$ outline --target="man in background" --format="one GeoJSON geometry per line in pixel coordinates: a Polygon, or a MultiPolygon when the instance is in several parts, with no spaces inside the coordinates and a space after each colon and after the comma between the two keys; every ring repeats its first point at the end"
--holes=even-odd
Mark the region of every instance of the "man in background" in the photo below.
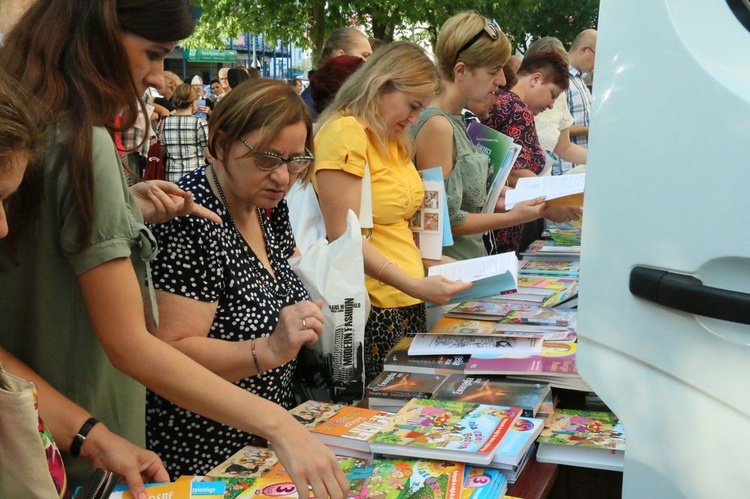
{"type": "MultiPolygon", "coordinates": [[[[591,101],[591,93],[584,79],[586,74],[593,71],[596,51],[597,31],[593,29],[587,29],[578,34],[569,50],[569,62],[570,86],[566,93],[569,109],[574,121],[573,125],[569,128],[570,137],[572,142],[584,148],[588,148],[588,137],[590,121],[591,101]]],[[[577,165],[561,160],[561,170],[563,174],[577,165]]]]}

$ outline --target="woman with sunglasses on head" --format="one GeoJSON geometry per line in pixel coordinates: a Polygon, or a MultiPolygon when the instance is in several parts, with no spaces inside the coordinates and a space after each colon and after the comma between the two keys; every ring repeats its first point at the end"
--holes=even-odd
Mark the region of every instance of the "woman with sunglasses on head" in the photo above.
{"type": "Polygon", "coordinates": [[[514,225],[539,218],[545,207],[544,199],[540,198],[520,203],[509,212],[481,213],[487,194],[489,171],[489,157],[474,146],[468,136],[461,113],[469,102],[484,102],[505,83],[502,67],[509,59],[511,47],[507,38],[495,21],[491,21],[475,12],[463,12],[448,19],[439,32],[436,48],[438,67],[443,77],[444,90],[420,116],[418,124],[412,131],[416,140],[416,166],[421,170],[438,166],[443,168],[451,227],[454,237],[454,246],[444,247],[444,255],[462,260],[487,255],[482,234],[491,230],[514,225]]]}
{"type": "Polygon", "coordinates": [[[363,241],[365,279],[372,306],[365,331],[365,376],[368,383],[381,372],[386,354],[405,333],[424,332],[426,328],[425,300],[444,305],[454,295],[468,288],[471,284],[451,281],[439,276],[425,277],[422,259],[409,228],[409,220],[423,203],[424,189],[412,162],[412,144],[405,128],[416,121],[420,112],[434,98],[440,87],[437,71],[421,47],[407,42],[394,42],[374,53],[363,66],[347,79],[321,117],[316,134],[316,184],[328,237],[332,241],[345,232],[348,209],[359,212],[366,165],[370,170],[373,223],[371,237],[363,241]]]}
{"type": "MultiPolygon", "coordinates": [[[[179,40],[193,33],[194,23],[187,0],[36,0],[6,38],[0,53],[0,65],[41,101],[50,125],[44,153],[7,206],[12,234],[0,245],[0,271],[2,275],[0,318],[4,328],[2,345],[117,434],[137,443],[144,442],[145,386],[182,407],[268,439],[304,498],[311,486],[316,497],[344,497],[347,486],[336,459],[280,406],[232,385],[149,332],[157,321],[148,263],[157,248],[142,219],[155,222],[196,211],[191,197],[171,183],[142,183],[129,190],[110,132],[118,115],[123,129],[131,126],[138,112],[138,98],[148,87],[162,84],[163,60],[179,40]],[[183,194],[177,200],[169,194],[183,194]]],[[[68,468],[72,484],[81,483],[89,471],[76,474],[72,465],[68,468]]],[[[81,421],[83,431],[92,423],[81,421]]]]}
{"type": "MultiPolygon", "coordinates": [[[[224,225],[191,216],[179,218],[153,228],[161,250],[152,267],[161,322],[157,336],[239,387],[289,409],[294,405],[291,388],[297,353],[303,344],[314,344],[322,330],[323,317],[318,304],[310,302],[306,291],[286,260],[296,252],[284,196],[298,177],[304,181],[312,176],[312,124],[307,108],[293,87],[279,80],[257,79],[237,87],[216,106],[209,125],[209,149],[216,161],[183,177],[177,185],[193,193],[197,202],[221,215],[224,225]]],[[[171,475],[204,474],[248,443],[254,437],[183,409],[150,392],[147,404],[147,432],[149,447],[162,456],[171,475]],[[189,442],[178,437],[191,433],[189,442]]]]}

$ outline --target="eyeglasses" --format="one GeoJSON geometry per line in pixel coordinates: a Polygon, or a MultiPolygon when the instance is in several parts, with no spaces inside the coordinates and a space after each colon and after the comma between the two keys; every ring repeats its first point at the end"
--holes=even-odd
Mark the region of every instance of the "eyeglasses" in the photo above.
{"type": "MultiPolygon", "coordinates": [[[[262,171],[272,171],[278,169],[282,164],[286,164],[290,173],[300,173],[304,171],[313,163],[315,158],[309,150],[305,149],[308,155],[286,158],[271,152],[259,152],[254,155],[255,164],[258,169],[262,171]]],[[[241,136],[239,139],[250,151],[254,151],[254,147],[243,138],[241,136]]]]}
{"type": "Polygon", "coordinates": [[[483,34],[487,34],[492,40],[496,40],[499,38],[501,31],[499,24],[494,20],[487,20],[483,29],[469,40],[457,51],[454,65],[458,62],[460,55],[474,44],[483,34]]]}
{"type": "Polygon", "coordinates": [[[588,51],[589,50],[595,55],[596,53],[594,49],[590,47],[587,47],[588,51]]]}

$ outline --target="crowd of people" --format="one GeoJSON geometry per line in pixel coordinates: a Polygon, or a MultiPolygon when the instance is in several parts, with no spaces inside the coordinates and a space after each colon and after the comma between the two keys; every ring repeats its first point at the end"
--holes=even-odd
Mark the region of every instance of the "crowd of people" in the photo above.
{"type": "MultiPolygon", "coordinates": [[[[21,460],[2,463],[1,497],[61,497],[99,466],[122,475],[138,498],[145,497],[144,481],[163,481],[191,474],[204,474],[249,442],[270,443],[302,496],[345,498],[348,486],[334,455],[289,415],[299,349],[317,342],[323,330],[322,301],[313,302],[287,261],[298,252],[285,197],[294,183],[313,183],[329,241],[345,232],[347,212],[360,210],[363,188],[371,191],[373,228],[363,234],[363,260],[371,309],[365,331],[365,376],[368,383],[382,371],[385,354],[404,335],[426,330],[426,302],[444,304],[471,284],[425,274],[431,264],[520,249],[521,233],[537,220],[576,220],[581,209],[548,207],[543,198],[527,201],[506,212],[499,202],[495,213],[482,213],[489,174],[488,158],[473,145],[466,131],[466,115],[508,135],[524,147],[508,186],[523,176],[541,175],[556,158],[585,164],[585,145],[572,143],[588,134],[590,94],[580,77],[593,69],[596,31],[585,30],[566,53],[558,39],[548,37],[535,42],[514,70],[510,42],[498,23],[472,11],[452,16],[439,31],[434,62],[424,49],[410,42],[392,42],[375,48],[361,31],[344,27],[331,35],[309,85],[261,78],[240,67],[222,69],[207,91],[199,74],[186,81],[163,71],[164,57],[196,27],[185,0],[36,0],[27,2],[14,25],[6,26],[0,50],[0,270],[0,316],[4,329],[0,345],[0,396],[12,391],[15,378],[35,383],[49,469],[44,480],[30,480],[21,460]],[[425,199],[419,170],[442,167],[454,242],[441,261],[423,260],[408,223],[425,199]],[[166,152],[168,180],[139,182],[143,153],[157,134],[166,152]],[[158,89],[162,100],[144,101],[150,87],[158,89]]],[[[4,440],[14,436],[0,427],[4,440]]]]}

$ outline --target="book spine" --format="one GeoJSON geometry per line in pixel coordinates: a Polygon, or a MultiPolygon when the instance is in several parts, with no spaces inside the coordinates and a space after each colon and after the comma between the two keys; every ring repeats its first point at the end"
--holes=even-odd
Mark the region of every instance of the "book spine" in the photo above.
{"type": "Polygon", "coordinates": [[[368,389],[367,393],[369,397],[374,397],[392,399],[412,399],[410,398],[428,399],[432,397],[432,392],[400,392],[386,391],[370,390],[368,389]]]}

